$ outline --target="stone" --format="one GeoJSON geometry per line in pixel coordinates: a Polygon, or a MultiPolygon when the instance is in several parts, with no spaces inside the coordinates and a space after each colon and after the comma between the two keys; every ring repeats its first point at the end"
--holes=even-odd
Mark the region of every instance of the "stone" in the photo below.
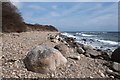
{"type": "Polygon", "coordinates": [[[70,42],[74,42],[76,40],[74,38],[70,37],[66,37],[65,40],[66,41],[69,43],[70,42]]]}
{"type": "Polygon", "coordinates": [[[110,60],[110,53],[109,53],[105,51],[97,51],[101,53],[101,56],[100,57],[105,60],[110,60]]]}
{"type": "Polygon", "coordinates": [[[119,62],[120,64],[120,47],[119,47],[115,50],[114,51],[111,56],[112,61],[119,62]]]}
{"type": "Polygon", "coordinates": [[[99,69],[99,73],[101,77],[105,77],[105,76],[99,69]]]}
{"type": "Polygon", "coordinates": [[[108,70],[105,72],[114,78],[116,78],[120,79],[120,73],[111,71],[112,70],[108,70]]]}
{"type": "Polygon", "coordinates": [[[115,71],[120,72],[120,63],[114,62],[113,61],[112,67],[115,71]]]}
{"type": "Polygon", "coordinates": [[[80,47],[78,47],[77,50],[78,53],[81,54],[85,53],[85,51],[80,47]]]}
{"type": "Polygon", "coordinates": [[[51,39],[51,42],[57,43],[60,42],[56,39],[51,39]]]}
{"type": "Polygon", "coordinates": [[[95,50],[87,50],[85,54],[85,55],[89,56],[93,58],[97,58],[102,55],[101,54],[101,53],[95,50]]]}
{"type": "Polygon", "coordinates": [[[61,36],[57,35],[55,37],[57,40],[61,38],[59,37],[61,36]]]}
{"type": "Polygon", "coordinates": [[[50,40],[55,39],[55,36],[51,35],[49,37],[50,40]]]}
{"type": "Polygon", "coordinates": [[[74,55],[69,57],[69,58],[76,60],[80,60],[80,56],[74,55]]]}
{"type": "Polygon", "coordinates": [[[85,51],[88,50],[93,50],[94,49],[92,45],[86,44],[85,45],[84,43],[83,48],[85,51]]]}
{"type": "Polygon", "coordinates": [[[61,65],[65,65],[67,63],[67,59],[61,54],[61,52],[53,48],[49,47],[45,45],[41,45],[34,47],[27,55],[24,59],[23,61],[24,61],[25,66],[27,69],[27,70],[39,73],[44,73],[42,74],[47,73],[53,71],[55,71],[56,67],[59,67],[61,65]]]}
{"type": "Polygon", "coordinates": [[[54,47],[54,48],[58,50],[63,54],[67,54],[70,53],[69,50],[68,46],[67,46],[63,44],[59,44],[54,47]]]}

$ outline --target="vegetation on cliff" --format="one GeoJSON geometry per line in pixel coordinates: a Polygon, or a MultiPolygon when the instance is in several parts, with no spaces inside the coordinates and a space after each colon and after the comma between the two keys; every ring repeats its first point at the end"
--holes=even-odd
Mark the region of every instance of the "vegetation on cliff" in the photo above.
{"type": "Polygon", "coordinates": [[[56,28],[50,25],[41,25],[37,24],[33,25],[34,24],[29,24],[25,23],[19,11],[16,7],[17,6],[15,6],[10,2],[3,2],[2,5],[2,31],[5,32],[18,32],[33,31],[58,31],[56,28]]]}
{"type": "Polygon", "coordinates": [[[26,31],[26,28],[23,22],[23,17],[22,19],[21,15],[18,10],[12,3],[8,2],[3,2],[2,5],[2,31],[5,32],[21,32],[26,31]]]}

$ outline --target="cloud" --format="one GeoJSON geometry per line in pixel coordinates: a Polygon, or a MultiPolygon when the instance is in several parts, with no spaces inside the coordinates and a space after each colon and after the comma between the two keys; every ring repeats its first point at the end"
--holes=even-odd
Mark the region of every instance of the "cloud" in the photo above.
{"type": "Polygon", "coordinates": [[[52,9],[57,10],[58,8],[58,6],[57,5],[54,5],[53,4],[52,9]]]}
{"type": "Polygon", "coordinates": [[[54,17],[57,17],[61,15],[56,12],[52,11],[51,13],[50,11],[50,15],[54,17]]]}
{"type": "MultiPolygon", "coordinates": [[[[59,5],[54,3],[42,3],[42,5],[38,3],[37,5],[33,4],[29,4],[32,6],[26,6],[30,8],[29,14],[27,9],[26,11],[24,7],[22,8],[25,14],[23,14],[24,16],[25,21],[31,23],[49,24],[55,25],[59,30],[63,31],[80,31],[78,30],[87,31],[93,30],[96,31],[104,30],[108,31],[112,30],[116,30],[118,29],[117,20],[118,19],[117,12],[117,3],[92,3],[86,2],[88,3],[59,3],[59,5]],[[39,12],[40,10],[44,10],[40,12],[39,12]],[[38,15],[35,14],[38,12],[38,15]],[[67,5],[68,4],[70,5],[67,5]]],[[[27,3],[23,4],[26,5],[27,3]]]]}
{"type": "Polygon", "coordinates": [[[29,5],[28,8],[30,8],[32,10],[46,10],[46,8],[44,8],[38,5],[29,5]]]}

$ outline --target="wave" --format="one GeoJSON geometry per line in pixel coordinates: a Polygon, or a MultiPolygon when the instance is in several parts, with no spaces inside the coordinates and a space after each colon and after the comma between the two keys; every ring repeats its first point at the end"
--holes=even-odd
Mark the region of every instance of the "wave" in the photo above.
{"type": "Polygon", "coordinates": [[[81,34],[82,36],[86,37],[97,36],[95,35],[91,35],[85,34],[81,34]]]}
{"type": "Polygon", "coordinates": [[[81,35],[83,33],[76,33],[77,35],[81,35]]]}
{"type": "Polygon", "coordinates": [[[78,35],[82,35],[80,36],[86,37],[97,36],[95,35],[90,35],[80,32],[82,33],[75,33],[78,35]]]}
{"type": "Polygon", "coordinates": [[[97,40],[100,42],[109,44],[114,45],[118,45],[118,42],[106,40],[97,40]]]}
{"type": "Polygon", "coordinates": [[[76,38],[78,38],[68,33],[62,33],[62,35],[69,37],[76,38]]]}

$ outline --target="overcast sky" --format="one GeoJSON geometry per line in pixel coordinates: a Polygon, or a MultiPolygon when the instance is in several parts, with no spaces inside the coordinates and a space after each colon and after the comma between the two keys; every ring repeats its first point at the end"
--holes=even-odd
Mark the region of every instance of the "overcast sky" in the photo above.
{"type": "Polygon", "coordinates": [[[116,2],[22,2],[18,4],[16,4],[16,5],[21,13],[23,18],[24,18],[24,21],[28,23],[49,24],[47,25],[53,25],[61,31],[117,31],[118,29],[118,3],[116,2]]]}

